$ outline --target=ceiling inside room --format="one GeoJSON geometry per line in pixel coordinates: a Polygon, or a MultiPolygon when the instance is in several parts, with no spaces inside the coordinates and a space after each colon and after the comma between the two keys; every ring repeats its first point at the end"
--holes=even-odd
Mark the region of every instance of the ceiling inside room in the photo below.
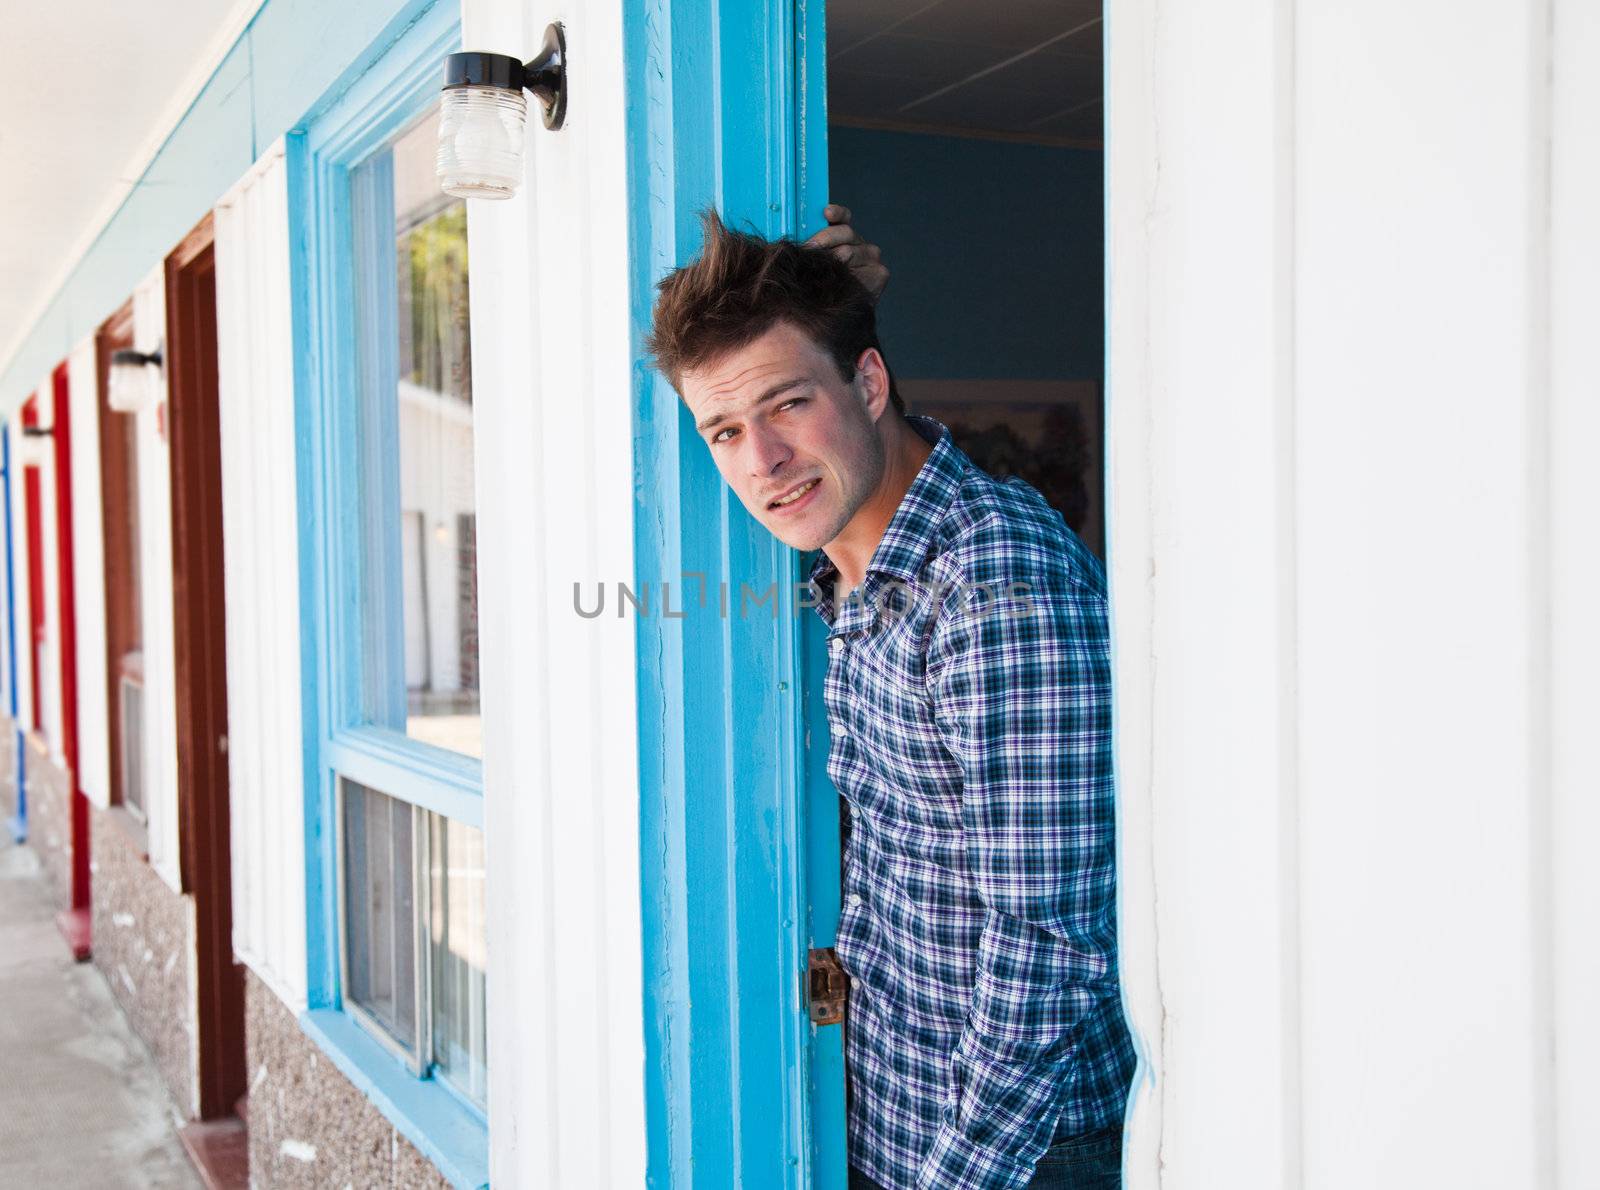
{"type": "Polygon", "coordinates": [[[827,6],[829,118],[844,123],[1032,139],[1048,142],[1098,144],[1102,136],[1102,0],[830,0],[827,6]]]}

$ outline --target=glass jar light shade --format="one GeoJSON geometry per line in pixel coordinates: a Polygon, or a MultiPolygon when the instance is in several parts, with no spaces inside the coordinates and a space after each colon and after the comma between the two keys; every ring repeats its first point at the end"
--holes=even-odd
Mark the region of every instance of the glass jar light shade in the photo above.
{"type": "Polygon", "coordinates": [[[462,198],[510,198],[522,181],[527,105],[525,93],[492,86],[462,86],[445,90],[442,94],[436,171],[445,193],[462,198]]]}
{"type": "Polygon", "coordinates": [[[18,446],[20,461],[23,466],[42,466],[50,461],[53,452],[51,438],[47,435],[25,434],[20,439],[18,446]]]}
{"type": "Polygon", "coordinates": [[[156,401],[160,368],[150,363],[122,361],[114,359],[109,369],[107,396],[107,407],[114,412],[136,414],[150,408],[156,401]]]}

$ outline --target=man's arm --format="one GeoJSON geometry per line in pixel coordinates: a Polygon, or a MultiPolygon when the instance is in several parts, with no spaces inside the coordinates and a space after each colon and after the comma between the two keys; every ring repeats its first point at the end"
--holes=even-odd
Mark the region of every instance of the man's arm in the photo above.
{"type": "Polygon", "coordinates": [[[935,1142],[920,1171],[918,1186],[931,1190],[1019,1188],[1028,1182],[1060,1116],[1085,1022],[1116,991],[1114,806],[1110,753],[1111,689],[1106,603],[1099,591],[1063,581],[1019,599],[998,598],[986,614],[946,612],[935,627],[929,649],[929,686],[940,731],[964,772],[963,819],[969,872],[988,914],[980,942],[973,999],[955,1055],[952,1088],[935,1142]]]}

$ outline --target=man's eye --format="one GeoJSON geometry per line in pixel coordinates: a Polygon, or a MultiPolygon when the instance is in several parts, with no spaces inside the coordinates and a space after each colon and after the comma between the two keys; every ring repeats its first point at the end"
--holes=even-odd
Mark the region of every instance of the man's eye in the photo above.
{"type": "Polygon", "coordinates": [[[711,440],[713,444],[727,440],[725,436],[736,433],[736,428],[729,427],[717,432],[711,440]]]}
{"type": "Polygon", "coordinates": [[[780,411],[790,407],[805,403],[805,398],[801,398],[797,397],[788,399],[780,403],[778,407],[780,411]]]}

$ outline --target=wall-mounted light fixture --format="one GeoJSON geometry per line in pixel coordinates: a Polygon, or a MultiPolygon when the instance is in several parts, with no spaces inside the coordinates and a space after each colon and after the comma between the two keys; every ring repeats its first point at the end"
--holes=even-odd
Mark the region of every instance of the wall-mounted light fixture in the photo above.
{"type": "Polygon", "coordinates": [[[24,425],[22,429],[22,438],[18,448],[23,466],[40,466],[51,459],[53,452],[53,426],[24,425]]]}
{"type": "Polygon", "coordinates": [[[557,23],[547,27],[541,52],[526,64],[509,55],[477,52],[456,52],[447,57],[442,97],[436,170],[444,191],[455,197],[504,199],[512,196],[522,181],[527,101],[523,91],[532,92],[541,102],[545,127],[553,130],[562,127],[567,106],[566,51],[563,28],[557,23]]]}
{"type": "Polygon", "coordinates": [[[139,413],[153,406],[158,401],[163,360],[162,348],[158,346],[154,352],[146,353],[130,349],[117,350],[112,354],[109,372],[107,406],[114,412],[139,413]]]}

